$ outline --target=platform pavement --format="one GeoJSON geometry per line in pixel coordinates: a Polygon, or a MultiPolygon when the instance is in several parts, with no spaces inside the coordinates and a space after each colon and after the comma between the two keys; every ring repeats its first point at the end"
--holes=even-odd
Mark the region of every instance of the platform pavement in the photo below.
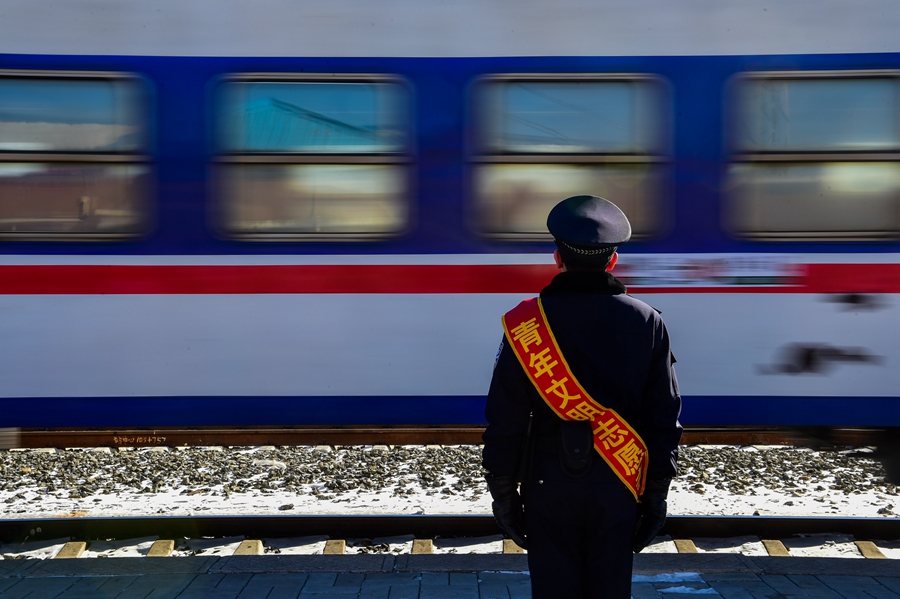
{"type": "MultiPolygon", "coordinates": [[[[0,561],[0,599],[274,599],[311,597],[342,599],[511,599],[531,597],[525,555],[319,555],[311,556],[267,555],[263,556],[148,558],[101,558],[0,561]]],[[[632,592],[634,599],[699,599],[697,595],[717,599],[900,599],[900,560],[839,558],[765,557],[705,553],[636,555],[632,592]]]]}

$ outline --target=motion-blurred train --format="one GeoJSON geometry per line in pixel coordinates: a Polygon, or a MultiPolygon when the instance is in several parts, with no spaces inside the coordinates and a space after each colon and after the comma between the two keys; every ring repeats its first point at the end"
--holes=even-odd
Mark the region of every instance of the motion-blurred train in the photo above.
{"type": "Polygon", "coordinates": [[[662,311],[671,332],[684,408],[685,425],[900,427],[900,11],[892,0],[806,2],[637,0],[588,2],[366,0],[219,2],[192,0],[46,2],[0,3],[0,427],[124,427],[373,424],[479,424],[501,330],[499,315],[543,287],[555,274],[545,219],[550,206],[568,196],[587,193],[607,197],[629,214],[635,232],[615,271],[634,294],[662,311]]]}

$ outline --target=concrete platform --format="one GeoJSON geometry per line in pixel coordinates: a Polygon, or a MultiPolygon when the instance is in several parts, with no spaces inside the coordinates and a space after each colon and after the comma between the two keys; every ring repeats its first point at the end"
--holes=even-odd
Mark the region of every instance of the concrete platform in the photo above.
{"type": "MultiPolygon", "coordinates": [[[[81,559],[59,560],[0,560],[0,599],[154,598],[203,599],[210,598],[267,599],[312,597],[350,599],[514,599],[530,597],[530,584],[525,555],[322,555],[81,559]]],[[[706,553],[636,555],[632,591],[634,599],[686,599],[687,595],[709,595],[711,599],[900,599],[900,560],[837,558],[765,557],[706,553]]]]}

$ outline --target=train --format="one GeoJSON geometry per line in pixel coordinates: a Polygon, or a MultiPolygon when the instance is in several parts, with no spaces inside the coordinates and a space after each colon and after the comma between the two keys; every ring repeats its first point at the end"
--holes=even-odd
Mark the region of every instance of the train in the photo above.
{"type": "Polygon", "coordinates": [[[546,285],[556,272],[544,218],[552,205],[569,195],[590,194],[609,198],[628,214],[635,233],[614,270],[632,293],[661,311],[671,333],[686,426],[900,427],[900,11],[891,0],[801,2],[613,0],[415,2],[411,0],[254,1],[164,0],[141,3],[42,0],[0,3],[0,426],[32,428],[480,424],[504,312],[546,285]]]}

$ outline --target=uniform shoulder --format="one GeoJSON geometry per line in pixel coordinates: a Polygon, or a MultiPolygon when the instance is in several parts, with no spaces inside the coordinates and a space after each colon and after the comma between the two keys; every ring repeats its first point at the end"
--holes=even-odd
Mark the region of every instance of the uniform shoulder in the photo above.
{"type": "Polygon", "coordinates": [[[641,300],[627,294],[621,294],[612,297],[623,304],[630,306],[634,311],[640,314],[645,318],[649,320],[662,320],[661,311],[641,300]]]}

